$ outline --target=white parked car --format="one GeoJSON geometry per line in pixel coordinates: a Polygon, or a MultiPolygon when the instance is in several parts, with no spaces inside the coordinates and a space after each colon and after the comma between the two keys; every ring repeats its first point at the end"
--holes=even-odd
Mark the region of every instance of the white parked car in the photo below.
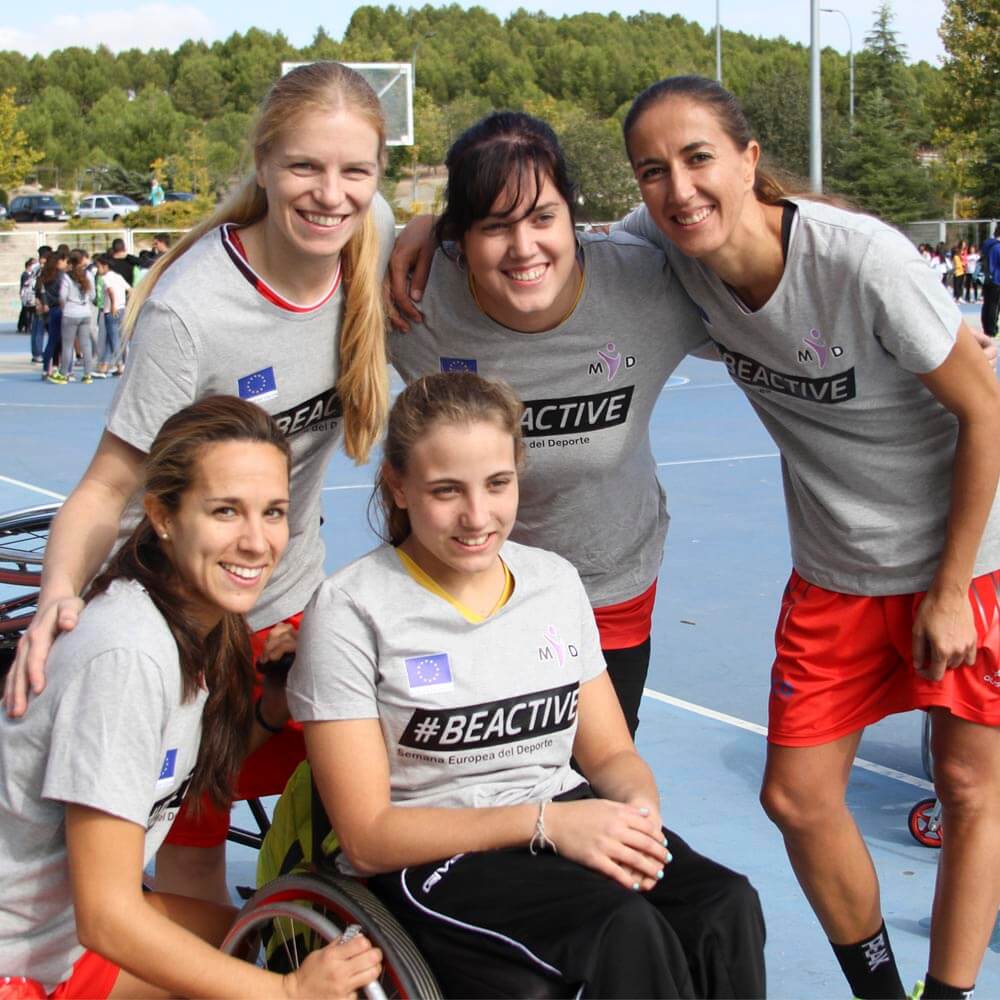
{"type": "Polygon", "coordinates": [[[87,218],[105,221],[117,221],[140,208],[139,204],[129,197],[116,194],[95,194],[82,198],[77,206],[74,216],[80,218],[87,218]]]}

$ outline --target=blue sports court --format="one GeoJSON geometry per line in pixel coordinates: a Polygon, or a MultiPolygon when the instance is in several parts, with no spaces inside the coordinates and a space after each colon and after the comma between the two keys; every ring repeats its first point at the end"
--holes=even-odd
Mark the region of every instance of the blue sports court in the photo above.
{"type": "MultiPolygon", "coordinates": [[[[849,991],[819,926],[794,880],[779,836],[756,803],[764,760],[766,714],[774,618],[790,566],[777,450],[720,364],[688,359],[663,392],[652,423],[653,446],[672,516],[655,615],[652,658],[637,743],[659,779],[665,821],[697,848],[749,875],[761,896],[767,920],[768,995],[779,1000],[848,996],[849,991]]],[[[933,793],[920,764],[921,717],[912,714],[891,718],[867,731],[854,769],[849,798],[880,875],[885,917],[905,984],[924,976],[937,851],[917,845],[906,828],[910,808],[933,793]]],[[[64,497],[76,483],[93,453],[117,380],[60,386],[40,382],[39,367],[30,365],[28,339],[6,324],[0,331],[0,512],[64,497]]],[[[366,521],[373,469],[354,466],[340,455],[328,469],[324,494],[324,533],[329,571],[368,550],[375,543],[366,521]]],[[[1000,997],[1000,936],[995,934],[976,985],[978,997],[1000,997]]],[[[254,852],[229,845],[231,885],[253,882],[254,852]]],[[[972,306],[964,306],[968,320],[978,325],[972,306]]]]}

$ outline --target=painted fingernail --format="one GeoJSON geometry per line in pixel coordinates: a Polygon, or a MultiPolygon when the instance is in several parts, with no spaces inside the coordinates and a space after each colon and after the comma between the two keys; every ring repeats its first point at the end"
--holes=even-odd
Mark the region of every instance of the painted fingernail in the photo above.
{"type": "Polygon", "coordinates": [[[664,835],[663,842],[663,846],[666,847],[668,846],[668,840],[664,835]]]}
{"type": "Polygon", "coordinates": [[[656,877],[658,880],[662,880],[664,877],[664,873],[663,869],[661,869],[657,872],[656,877]]]}
{"type": "Polygon", "coordinates": [[[650,811],[648,807],[640,807],[639,811],[641,816],[648,816],[650,811]]]}
{"type": "Polygon", "coordinates": [[[635,891],[639,891],[640,887],[640,883],[635,881],[632,885],[632,889],[635,891]]]}
{"type": "Polygon", "coordinates": [[[667,864],[668,863],[672,862],[673,858],[672,854],[669,850],[666,852],[666,856],[665,860],[667,864]]]}

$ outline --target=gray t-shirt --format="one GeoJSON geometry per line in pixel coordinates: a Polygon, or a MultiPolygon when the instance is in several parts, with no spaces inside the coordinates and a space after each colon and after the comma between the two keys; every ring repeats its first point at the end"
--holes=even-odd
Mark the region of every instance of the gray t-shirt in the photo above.
{"type": "Polygon", "coordinates": [[[68,976],[83,950],[77,941],[65,838],[65,803],[84,805],[145,828],[144,865],[153,857],[167,833],[185,794],[198,755],[205,691],[182,705],[177,647],[166,624],[145,591],[135,581],[118,581],[87,605],[75,629],[58,637],[48,661],[46,687],[25,716],[15,720],[0,712],[0,975],[23,975],[41,981],[49,992],[68,976]]]}
{"type": "MultiPolygon", "coordinates": [[[[624,221],[625,228],[663,245],[680,280],[696,304],[733,380],[742,388],[780,450],[794,566],[805,580],[835,591],[873,596],[925,591],[936,571],[945,537],[958,423],[915,376],[935,370],[950,354],[962,318],[955,304],[907,238],[878,220],[805,199],[790,199],[797,209],[782,280],[766,305],[752,313],[710,269],[679,251],[659,231],[643,205],[624,221]]],[[[975,565],[975,576],[1000,568],[1000,502],[995,498],[975,565]]]]}
{"type": "MultiPolygon", "coordinates": [[[[260,282],[232,244],[227,226],[208,233],[164,273],[142,310],[132,339],[126,372],[108,416],[107,429],[126,442],[146,453],[165,419],[193,401],[212,394],[237,395],[260,405],[275,418],[287,436],[293,454],[288,548],[248,619],[253,629],[265,628],[301,610],[324,575],[324,548],[320,533],[321,492],[326,466],[342,435],[341,404],[334,385],[339,371],[338,340],[345,299],[343,282],[326,302],[315,308],[297,311],[278,304],[257,289],[260,282]]],[[[392,215],[384,201],[378,197],[372,205],[380,237],[383,270],[394,238],[392,215]]],[[[136,523],[141,511],[136,497],[123,518],[123,535],[136,523]]]]}
{"type": "Polygon", "coordinates": [[[659,250],[624,233],[612,236],[588,235],[580,239],[585,278],[584,291],[572,314],[556,327],[542,333],[521,333],[504,327],[480,311],[469,290],[466,271],[441,250],[437,252],[421,307],[425,320],[406,335],[390,335],[390,358],[402,377],[408,381],[432,372],[466,370],[506,380],[525,402],[524,434],[527,452],[514,540],[558,552],[577,567],[593,606],[600,607],[631,599],[647,589],[658,574],[668,522],[665,495],[658,481],[649,438],[649,419],[663,386],[684,356],[708,344],[700,318],[659,250]]]}
{"type": "Polygon", "coordinates": [[[392,803],[405,806],[484,807],[547,799],[578,786],[584,780],[569,765],[576,728],[579,687],[605,670],[596,625],[577,572],[567,561],[552,553],[507,542],[500,553],[514,580],[513,593],[505,606],[480,624],[471,624],[453,605],[416,582],[391,546],[383,545],[329,577],[318,590],[304,615],[296,659],[288,680],[288,704],[296,721],[380,719],[389,763],[392,803]]]}

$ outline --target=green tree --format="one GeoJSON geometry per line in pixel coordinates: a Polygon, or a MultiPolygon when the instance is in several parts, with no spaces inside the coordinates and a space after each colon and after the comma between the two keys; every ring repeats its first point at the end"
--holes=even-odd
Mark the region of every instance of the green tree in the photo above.
{"type": "Polygon", "coordinates": [[[830,186],[850,197],[862,208],[891,222],[902,223],[926,215],[937,206],[931,175],[916,159],[914,147],[900,142],[897,114],[887,98],[877,89],[861,99],[855,130],[847,140],[836,178],[830,178],[830,186]]]}
{"type": "Polygon", "coordinates": [[[22,124],[31,146],[43,152],[44,158],[39,165],[48,168],[52,175],[48,179],[58,187],[64,179],[68,184],[77,169],[84,166],[89,145],[88,129],[77,100],[60,87],[46,86],[30,105],[30,112],[23,117],[22,124]]]}
{"type": "Polygon", "coordinates": [[[209,53],[197,53],[184,60],[180,65],[171,92],[176,109],[203,120],[208,120],[218,115],[224,107],[228,96],[228,88],[222,72],[222,61],[217,55],[209,53]]]}
{"type": "Polygon", "coordinates": [[[809,97],[808,66],[801,60],[782,59],[771,61],[770,69],[751,82],[741,94],[741,102],[754,133],[760,142],[768,163],[788,172],[801,176],[808,176],[809,97]]]}
{"type": "Polygon", "coordinates": [[[944,85],[940,93],[940,120],[950,131],[941,128],[936,137],[945,150],[945,157],[955,159],[965,152],[968,169],[965,191],[975,195],[979,203],[978,212],[1000,216],[1000,10],[994,0],[947,0],[939,34],[948,53],[942,71],[944,85]]]}
{"type": "Polygon", "coordinates": [[[0,189],[7,189],[20,185],[36,163],[44,158],[44,153],[31,147],[28,142],[27,135],[18,123],[19,111],[15,99],[15,88],[9,87],[0,93],[0,189]]]}

